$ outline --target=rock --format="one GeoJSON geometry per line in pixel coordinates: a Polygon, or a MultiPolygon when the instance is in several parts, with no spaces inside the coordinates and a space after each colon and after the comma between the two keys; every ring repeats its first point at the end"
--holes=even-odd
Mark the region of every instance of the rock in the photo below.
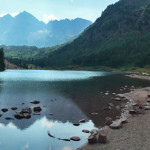
{"type": "Polygon", "coordinates": [[[126,117],[122,117],[124,118],[120,118],[120,122],[123,124],[129,123],[128,122],[126,117]]]}
{"type": "Polygon", "coordinates": [[[125,108],[125,105],[123,104],[121,104],[121,108],[125,108]]]}
{"type": "Polygon", "coordinates": [[[14,114],[14,117],[17,119],[23,119],[24,117],[22,113],[23,112],[16,112],[16,114],[14,114]]]}
{"type": "Polygon", "coordinates": [[[39,101],[33,101],[29,103],[35,104],[39,104],[41,102],[39,101]]]}
{"type": "Polygon", "coordinates": [[[116,110],[120,110],[122,108],[118,105],[114,108],[116,108],[116,110]]]}
{"type": "Polygon", "coordinates": [[[10,109],[14,110],[17,110],[17,107],[13,107],[10,109]]]}
{"type": "Polygon", "coordinates": [[[23,113],[23,118],[24,118],[28,119],[31,118],[31,114],[27,113],[23,113]]]}
{"type": "Polygon", "coordinates": [[[75,137],[71,137],[70,140],[75,141],[80,141],[80,137],[74,136],[75,137]]]}
{"type": "Polygon", "coordinates": [[[120,119],[120,116],[116,116],[116,119],[120,119]]]}
{"type": "Polygon", "coordinates": [[[31,108],[27,107],[27,108],[22,109],[22,113],[26,113],[31,114],[32,112],[31,108]]]}
{"type": "Polygon", "coordinates": [[[34,112],[40,112],[42,110],[41,107],[34,107],[33,111],[34,109],[34,112]]]}
{"type": "Polygon", "coordinates": [[[53,113],[50,113],[50,115],[53,115],[53,113]]]}
{"type": "Polygon", "coordinates": [[[8,109],[7,108],[2,108],[4,109],[1,109],[3,113],[4,111],[4,113],[8,111],[8,109]]]}
{"type": "Polygon", "coordinates": [[[91,131],[83,129],[82,132],[87,133],[89,133],[91,131]]]}
{"type": "Polygon", "coordinates": [[[144,106],[145,110],[150,110],[150,106],[144,106]]]}
{"type": "Polygon", "coordinates": [[[73,123],[74,126],[79,126],[81,124],[77,123],[73,123]]]}
{"type": "Polygon", "coordinates": [[[81,119],[80,121],[79,119],[79,123],[85,123],[86,122],[85,119],[81,119]]]}
{"type": "Polygon", "coordinates": [[[106,106],[102,109],[106,110],[110,110],[113,109],[109,106],[106,106]]]}
{"type": "Polygon", "coordinates": [[[13,118],[9,117],[4,118],[7,120],[13,120],[13,118]]]}
{"type": "Polygon", "coordinates": [[[92,115],[98,115],[98,113],[94,112],[92,113],[90,114],[92,115]]]}
{"type": "Polygon", "coordinates": [[[60,139],[58,140],[66,141],[70,141],[70,139],[60,139]]]}
{"type": "Polygon", "coordinates": [[[117,120],[113,122],[110,126],[111,129],[120,129],[122,125],[121,121],[119,120],[117,120]]]}
{"type": "Polygon", "coordinates": [[[119,98],[113,98],[113,100],[117,101],[121,101],[121,99],[119,98]]]}
{"type": "Polygon", "coordinates": [[[106,96],[110,94],[109,93],[105,93],[106,96]]]}
{"type": "Polygon", "coordinates": [[[0,114],[0,117],[2,117],[2,114],[0,114]]]}
{"type": "Polygon", "coordinates": [[[97,140],[96,135],[92,135],[92,133],[88,138],[88,142],[89,144],[93,144],[97,142],[97,140]]]}
{"type": "Polygon", "coordinates": [[[120,94],[116,95],[119,96],[121,98],[127,98],[123,95],[125,94],[120,94]]]}
{"type": "Polygon", "coordinates": [[[133,109],[132,109],[128,111],[130,112],[128,113],[133,114],[131,115],[138,113],[133,109]]]}
{"type": "Polygon", "coordinates": [[[137,103],[132,104],[133,107],[137,107],[141,106],[137,103]]]}
{"type": "Polygon", "coordinates": [[[106,125],[110,126],[108,125],[112,124],[112,118],[108,117],[106,117],[105,120],[105,125],[106,125]]]}
{"type": "Polygon", "coordinates": [[[108,106],[113,107],[114,107],[114,104],[112,103],[108,103],[108,106]]]}
{"type": "Polygon", "coordinates": [[[111,93],[114,95],[116,95],[116,93],[111,93]]]}
{"type": "Polygon", "coordinates": [[[142,105],[145,106],[150,106],[150,104],[146,102],[142,105]]]}
{"type": "Polygon", "coordinates": [[[51,134],[48,130],[48,135],[53,138],[56,138],[51,134]]]}
{"type": "Polygon", "coordinates": [[[105,134],[103,133],[99,133],[97,137],[97,142],[99,143],[106,144],[107,142],[107,138],[105,134]]]}
{"type": "Polygon", "coordinates": [[[93,135],[97,135],[98,134],[98,130],[94,129],[93,129],[89,132],[93,135]]]}

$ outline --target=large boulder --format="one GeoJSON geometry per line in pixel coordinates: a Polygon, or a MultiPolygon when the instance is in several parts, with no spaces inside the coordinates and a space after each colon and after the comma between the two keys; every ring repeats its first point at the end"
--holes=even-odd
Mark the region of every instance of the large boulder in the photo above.
{"type": "Polygon", "coordinates": [[[122,122],[119,120],[115,120],[117,121],[113,121],[113,122],[110,126],[111,129],[120,129],[122,125],[122,122]]]}
{"type": "Polygon", "coordinates": [[[73,123],[74,126],[79,126],[81,124],[77,123],[73,123]]]}
{"type": "Polygon", "coordinates": [[[32,112],[31,108],[27,107],[27,108],[22,109],[22,113],[26,113],[31,114],[32,112]]]}
{"type": "Polygon", "coordinates": [[[91,134],[88,138],[88,142],[89,144],[93,144],[97,142],[97,138],[96,135],[91,134]]]}
{"type": "Polygon", "coordinates": [[[27,113],[23,113],[23,118],[24,118],[28,119],[31,118],[31,114],[27,113]]]}
{"type": "Polygon", "coordinates": [[[84,129],[83,128],[82,132],[87,133],[89,133],[91,131],[84,129]]]}
{"type": "Polygon", "coordinates": [[[97,137],[97,142],[100,143],[106,144],[107,142],[107,138],[105,134],[103,133],[99,133],[97,137]]]}
{"type": "Polygon", "coordinates": [[[7,108],[2,108],[4,109],[1,109],[3,113],[4,111],[4,113],[8,111],[8,109],[7,108]]]}
{"type": "Polygon", "coordinates": [[[34,112],[40,112],[42,110],[40,106],[39,107],[35,107],[33,108],[34,112]]]}
{"type": "Polygon", "coordinates": [[[23,119],[24,117],[22,113],[23,112],[16,112],[14,115],[15,118],[18,119],[23,119]]]}

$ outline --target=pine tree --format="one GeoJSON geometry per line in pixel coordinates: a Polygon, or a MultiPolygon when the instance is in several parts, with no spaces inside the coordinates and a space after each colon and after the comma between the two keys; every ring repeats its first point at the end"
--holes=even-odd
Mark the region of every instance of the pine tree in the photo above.
{"type": "Polygon", "coordinates": [[[5,69],[4,56],[4,52],[2,47],[0,50],[0,71],[4,71],[5,69]]]}

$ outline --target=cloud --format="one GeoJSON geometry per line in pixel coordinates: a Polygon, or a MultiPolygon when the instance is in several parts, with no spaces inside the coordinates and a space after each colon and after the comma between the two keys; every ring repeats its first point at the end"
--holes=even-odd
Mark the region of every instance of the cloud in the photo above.
{"type": "Polygon", "coordinates": [[[0,127],[4,127],[5,125],[1,123],[0,122],[0,127]]]}
{"type": "Polygon", "coordinates": [[[61,20],[55,16],[56,15],[50,14],[51,15],[44,14],[44,19],[42,20],[46,23],[50,22],[48,21],[57,20],[61,20]]]}
{"type": "Polygon", "coordinates": [[[12,129],[16,129],[17,128],[14,124],[10,122],[8,125],[8,127],[12,129]]]}
{"type": "Polygon", "coordinates": [[[55,122],[50,121],[46,118],[43,118],[42,123],[42,127],[45,127],[50,128],[55,125],[55,122]]]}

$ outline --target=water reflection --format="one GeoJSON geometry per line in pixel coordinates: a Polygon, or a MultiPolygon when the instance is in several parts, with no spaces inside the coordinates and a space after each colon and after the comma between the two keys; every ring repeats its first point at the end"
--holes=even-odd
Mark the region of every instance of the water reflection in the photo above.
{"type": "Polygon", "coordinates": [[[7,108],[10,110],[0,118],[1,125],[0,123],[0,147],[4,150],[8,150],[13,149],[18,150],[25,149],[34,150],[36,149],[41,150],[74,149],[78,147],[84,143],[89,135],[82,133],[82,129],[87,129],[89,130],[95,127],[103,126],[105,117],[111,116],[115,120],[116,115],[120,115],[120,110],[110,110],[104,111],[103,107],[109,103],[113,103],[115,106],[120,105],[120,102],[115,102],[110,99],[114,96],[110,93],[120,93],[120,87],[127,85],[129,86],[133,85],[136,87],[145,86],[149,86],[150,82],[148,81],[133,79],[128,78],[121,74],[100,72],[72,71],[38,71],[18,70],[14,71],[8,70],[0,74],[0,108],[7,108]],[[8,117],[12,117],[15,112],[11,110],[11,107],[18,106],[18,111],[25,107],[29,107],[33,108],[35,106],[29,102],[34,100],[39,100],[40,102],[39,106],[43,109],[40,116],[32,115],[31,119],[19,120],[15,119],[10,122],[4,118],[8,117]],[[66,142],[55,139],[48,137],[47,132],[49,129],[56,137],[63,138],[69,138],[72,136],[79,136],[83,139],[79,142],[66,142]],[[73,126],[73,123],[77,122],[83,118],[87,120],[88,123],[82,124],[78,127],[73,126]],[[110,95],[100,94],[101,90],[104,93],[109,90],[110,95]],[[98,115],[92,115],[90,114],[97,111],[98,115]],[[24,105],[20,104],[24,101],[24,105]],[[53,113],[53,115],[49,114],[53,113]]]}
{"type": "Polygon", "coordinates": [[[95,126],[94,125],[91,120],[84,124],[81,124],[80,127],[76,127],[71,124],[73,123],[68,122],[64,123],[57,121],[53,121],[49,120],[45,117],[41,118],[43,119],[38,120],[28,128],[27,129],[22,131],[23,130],[18,129],[13,123],[9,123],[8,125],[0,124],[0,143],[1,149],[6,150],[14,149],[16,150],[20,150],[25,149],[32,150],[36,149],[41,150],[51,150],[70,149],[74,149],[81,145],[85,143],[87,139],[87,134],[80,132],[83,131],[81,130],[86,128],[91,129],[95,126]],[[55,138],[50,138],[47,134],[48,129],[55,137],[62,138],[69,138],[76,135],[80,136],[82,140],[81,141],[77,143],[77,142],[70,141],[72,142],[66,142],[59,140],[55,138]]]}

